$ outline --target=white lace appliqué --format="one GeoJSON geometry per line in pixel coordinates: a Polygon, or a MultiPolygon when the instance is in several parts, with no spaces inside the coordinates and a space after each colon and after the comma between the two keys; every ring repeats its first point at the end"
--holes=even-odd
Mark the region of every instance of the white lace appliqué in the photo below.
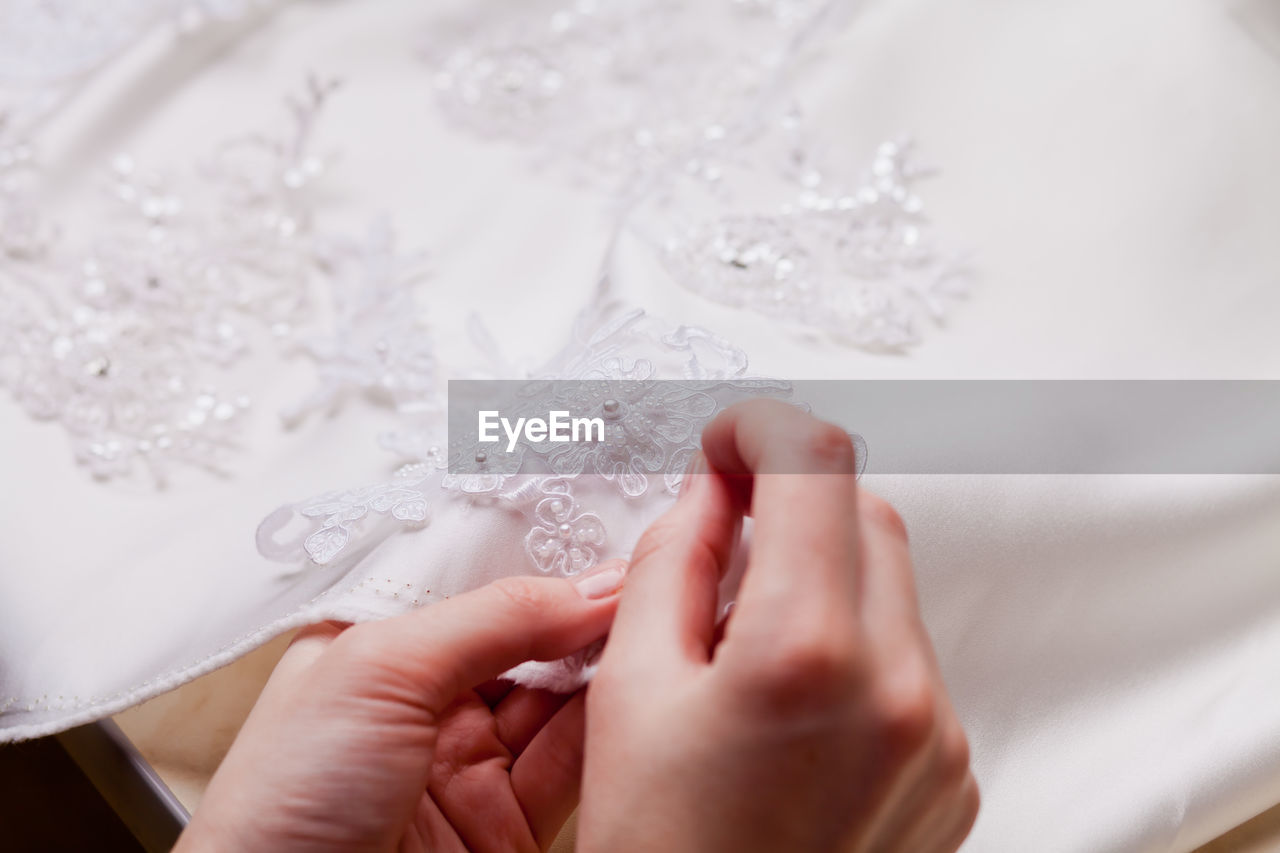
{"type": "MultiPolygon", "coordinates": [[[[511,453],[496,452],[493,445],[462,439],[446,454],[434,419],[409,419],[418,424],[384,443],[416,459],[384,483],[324,495],[293,508],[310,526],[301,539],[301,549],[312,564],[332,564],[359,539],[388,533],[391,529],[374,523],[379,519],[401,522],[403,526],[420,527],[427,523],[432,503],[442,500],[461,500],[508,507],[529,519],[523,546],[533,569],[567,577],[594,567],[608,548],[605,522],[578,497],[573,484],[586,480],[609,483],[624,499],[638,499],[649,493],[655,475],[672,494],[679,489],[680,474],[697,448],[701,430],[724,406],[735,400],[763,394],[784,397],[790,393],[786,383],[746,378],[746,355],[717,336],[696,327],[681,327],[660,335],[641,328],[646,319],[641,312],[630,312],[596,330],[546,375],[557,377],[526,381],[512,412],[543,413],[558,408],[600,416],[607,423],[604,442],[551,445],[521,441],[511,453]],[[648,352],[683,358],[683,379],[659,381],[659,372],[648,352]],[[446,470],[444,460],[451,453],[454,471],[446,470]]],[[[260,532],[261,550],[274,559],[290,559],[292,552],[272,541],[269,534],[284,524],[274,515],[260,532]]]]}
{"type": "Polygon", "coordinates": [[[743,172],[727,172],[711,205],[716,212],[683,225],[684,209],[666,214],[668,234],[655,247],[674,278],[682,285],[714,300],[816,328],[849,345],[872,350],[899,350],[920,342],[921,320],[940,323],[953,303],[967,292],[968,278],[965,260],[936,246],[916,184],[927,172],[912,163],[910,143],[899,141],[882,143],[870,167],[858,181],[844,181],[835,170],[820,167],[795,136],[789,134],[786,155],[776,170],[777,205],[770,209],[744,203],[732,177],[743,172]]]}
{"type": "Polygon", "coordinates": [[[398,254],[389,223],[381,219],[374,222],[365,240],[357,242],[331,238],[318,244],[317,263],[322,270],[333,318],[325,332],[296,336],[296,347],[316,364],[317,388],[304,399],[281,412],[287,424],[294,424],[310,412],[335,409],[351,394],[364,394],[403,413],[431,409],[439,405],[437,365],[433,341],[415,297],[415,286],[426,277],[426,256],[398,254]]]}
{"type": "Polygon", "coordinates": [[[830,4],[827,0],[716,0],[692,4],[679,0],[583,0],[573,3],[533,1],[502,21],[466,15],[452,27],[436,26],[423,52],[434,71],[434,86],[441,109],[458,124],[483,134],[521,142],[577,179],[617,190],[633,190],[672,166],[731,143],[747,127],[755,102],[766,95],[774,76],[796,49],[808,28],[830,4]]]}
{"type": "Polygon", "coordinates": [[[819,163],[809,129],[793,99],[795,62],[805,49],[836,32],[852,4],[814,0],[713,0],[701,4],[668,0],[616,0],[571,4],[528,3],[508,19],[465,22],[446,33],[450,47],[433,46],[425,52],[434,69],[437,100],[446,116],[474,132],[522,143],[560,171],[609,191],[630,214],[624,221],[644,236],[680,285],[717,301],[816,329],[845,344],[874,351],[900,351],[919,342],[925,326],[940,324],[969,281],[963,259],[935,245],[916,185],[925,172],[911,163],[909,143],[893,140],[882,145],[862,177],[819,163]],[[659,226],[644,225],[644,208],[663,208],[659,226]]]}
{"type": "Polygon", "coordinates": [[[0,383],[33,418],[58,421],[67,431],[75,457],[97,478],[111,478],[143,471],[162,484],[175,462],[221,471],[237,443],[251,399],[230,387],[232,371],[254,351],[262,358],[301,353],[316,363],[317,389],[282,413],[289,425],[313,411],[331,409],[356,392],[403,411],[428,406],[437,398],[434,352],[415,299],[415,286],[424,276],[424,258],[397,253],[389,225],[378,220],[361,241],[315,231],[316,185],[330,159],[314,151],[315,126],[337,83],[312,78],[300,95],[286,99],[290,121],[285,133],[237,136],[220,145],[195,174],[174,176],[145,168],[128,155],[117,155],[109,165],[104,232],[84,240],[65,240],[36,204],[41,181],[30,146],[0,132],[0,359],[0,383]],[[314,329],[321,313],[327,328],[314,329]]]}
{"type": "Polygon", "coordinates": [[[318,527],[303,539],[303,548],[310,559],[318,565],[327,564],[346,548],[353,534],[371,515],[386,516],[411,526],[421,526],[428,522],[428,500],[424,489],[429,473],[428,466],[422,463],[401,467],[392,480],[366,487],[331,493],[306,502],[298,507],[298,513],[309,519],[318,519],[318,527]]]}
{"type": "MultiPolygon", "coordinates": [[[[308,231],[310,205],[306,185],[325,165],[309,148],[313,122],[333,86],[313,81],[302,98],[290,101],[294,121],[287,135],[242,137],[221,146],[202,173],[181,182],[144,168],[125,154],[114,158],[109,183],[114,208],[103,215],[107,230],[79,245],[56,242],[32,251],[34,227],[0,262],[0,382],[34,418],[59,421],[68,431],[76,458],[98,477],[122,476],[141,466],[162,482],[168,465],[176,461],[217,469],[234,441],[248,397],[218,388],[218,375],[241,358],[266,329],[285,335],[305,312],[314,264],[308,231]]],[[[35,223],[40,217],[34,210],[19,219],[35,223]]]]}
{"type": "Polygon", "coordinates": [[[519,486],[502,493],[501,500],[528,513],[532,524],[524,540],[525,550],[533,566],[543,573],[571,576],[593,567],[598,562],[601,548],[606,544],[607,534],[603,521],[594,513],[583,510],[574,494],[572,478],[540,476],[525,476],[519,486]]]}
{"type": "Polygon", "coordinates": [[[549,491],[548,496],[539,501],[533,513],[534,523],[525,540],[526,550],[536,567],[542,572],[567,576],[577,574],[595,565],[598,561],[598,549],[606,543],[606,533],[603,521],[593,513],[580,511],[565,481],[552,481],[563,491],[549,491]]]}

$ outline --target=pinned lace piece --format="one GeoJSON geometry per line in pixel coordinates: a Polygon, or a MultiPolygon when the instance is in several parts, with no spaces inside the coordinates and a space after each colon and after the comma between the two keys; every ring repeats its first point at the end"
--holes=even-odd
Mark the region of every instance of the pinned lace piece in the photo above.
{"type": "Polygon", "coordinates": [[[543,456],[551,470],[560,475],[594,474],[615,485],[627,497],[638,497],[647,491],[650,475],[670,469],[676,456],[694,449],[701,429],[718,410],[715,399],[703,391],[654,381],[652,365],[642,362],[628,367],[616,361],[615,377],[550,383],[539,397],[540,411],[565,410],[583,417],[598,418],[605,424],[603,441],[529,445],[531,450],[543,456]]]}
{"type": "Polygon", "coordinates": [[[376,523],[381,518],[400,522],[399,529],[423,527],[437,502],[458,500],[513,509],[528,521],[523,547],[533,570],[566,577],[594,568],[606,554],[609,538],[604,520],[574,491],[577,483],[605,484],[623,499],[637,500],[651,493],[655,476],[670,495],[679,490],[680,476],[698,446],[702,428],[728,404],[754,396],[790,397],[788,383],[746,377],[747,359],[741,350],[701,328],[682,326],[670,331],[634,310],[587,332],[534,378],[520,384],[520,396],[505,413],[515,417],[563,409],[584,417],[599,416],[606,424],[604,441],[558,444],[518,441],[512,452],[497,452],[495,445],[454,437],[447,453],[441,450],[446,434],[438,411],[405,412],[406,429],[383,438],[383,445],[413,461],[385,483],[331,493],[274,513],[259,531],[260,550],[271,559],[331,564],[359,542],[369,547],[398,528],[376,523]],[[295,546],[275,541],[270,534],[285,527],[288,516],[302,517],[304,529],[295,546]]]}

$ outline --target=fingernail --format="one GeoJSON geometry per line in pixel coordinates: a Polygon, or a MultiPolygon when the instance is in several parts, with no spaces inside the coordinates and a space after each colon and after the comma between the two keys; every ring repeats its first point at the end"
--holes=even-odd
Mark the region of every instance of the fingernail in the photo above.
{"type": "Polygon", "coordinates": [[[682,477],[678,499],[682,498],[694,491],[700,484],[704,475],[710,472],[705,456],[701,451],[697,451],[688,465],[682,477]]]}
{"type": "Polygon", "coordinates": [[[598,599],[607,597],[616,593],[621,589],[625,577],[627,564],[619,560],[615,565],[603,567],[588,575],[575,579],[573,583],[582,597],[588,599],[598,599]]]}

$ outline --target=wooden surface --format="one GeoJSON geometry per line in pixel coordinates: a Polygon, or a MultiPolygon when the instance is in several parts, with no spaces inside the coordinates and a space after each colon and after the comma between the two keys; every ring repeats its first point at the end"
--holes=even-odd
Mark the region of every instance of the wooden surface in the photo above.
{"type": "Polygon", "coordinates": [[[291,639],[291,634],[276,639],[228,666],[117,715],[116,722],[189,811],[195,812],[209,780],[229,748],[271,672],[291,639]]]}
{"type": "Polygon", "coordinates": [[[1273,853],[1280,850],[1280,805],[1278,805],[1195,851],[1195,853],[1273,853]]]}

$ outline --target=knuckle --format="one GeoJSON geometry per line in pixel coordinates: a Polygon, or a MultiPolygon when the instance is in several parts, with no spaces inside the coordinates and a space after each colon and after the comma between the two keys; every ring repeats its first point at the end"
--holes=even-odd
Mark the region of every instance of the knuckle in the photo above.
{"type": "Polygon", "coordinates": [[[981,806],[981,795],[979,787],[973,776],[969,774],[965,779],[959,797],[959,801],[957,805],[958,814],[958,822],[962,832],[961,838],[967,836],[978,816],[981,806]]]}
{"type": "Polygon", "coordinates": [[[804,451],[824,470],[854,471],[856,454],[852,441],[847,433],[835,424],[815,420],[802,437],[804,451]]]}
{"type": "Polygon", "coordinates": [[[925,747],[933,736],[937,722],[937,695],[931,679],[925,675],[909,671],[895,673],[891,684],[881,688],[873,701],[872,713],[875,725],[886,746],[896,754],[909,757],[925,747]]]}
{"type": "Polygon", "coordinates": [[[865,491],[860,491],[858,497],[860,514],[866,520],[905,542],[908,538],[907,526],[898,511],[886,500],[875,494],[865,491]]]}
{"type": "Polygon", "coordinates": [[[976,781],[970,776],[969,784],[966,784],[965,789],[963,807],[969,827],[974,822],[981,808],[981,794],[980,789],[976,781]]]}
{"type": "Polygon", "coordinates": [[[795,638],[777,645],[766,653],[752,681],[756,688],[772,705],[798,709],[817,710],[843,704],[852,694],[859,677],[861,662],[855,643],[841,641],[830,636],[817,635],[807,638],[795,638]]]}
{"type": "Polygon", "coordinates": [[[953,718],[943,727],[941,736],[938,756],[939,774],[945,781],[963,784],[969,775],[971,754],[967,736],[958,721],[953,718]]]}

